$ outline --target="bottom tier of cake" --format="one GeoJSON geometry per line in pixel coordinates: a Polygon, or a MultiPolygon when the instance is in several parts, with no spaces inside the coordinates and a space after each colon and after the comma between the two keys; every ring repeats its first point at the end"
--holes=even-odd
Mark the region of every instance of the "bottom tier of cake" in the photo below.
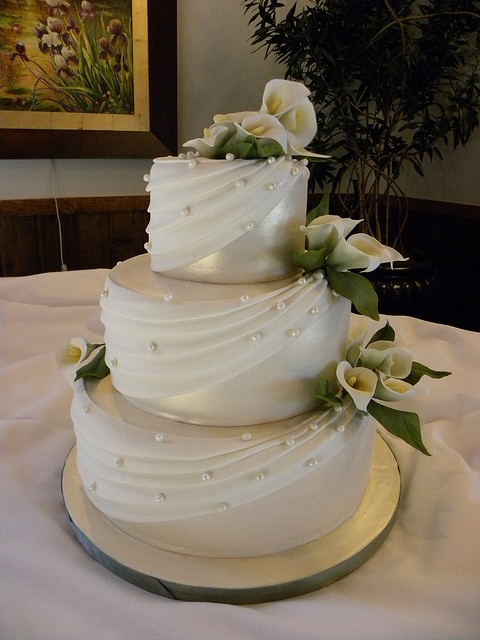
{"type": "Polygon", "coordinates": [[[220,558],[255,557],[287,551],[327,535],[354,514],[363,498],[368,483],[376,423],[348,403],[339,411],[315,411],[280,422],[242,427],[210,427],[176,422],[150,415],[134,407],[115,390],[108,377],[98,382],[76,382],[72,413],[77,440],[77,466],[85,491],[92,503],[120,529],[134,538],[155,547],[193,556],[220,558]]]}

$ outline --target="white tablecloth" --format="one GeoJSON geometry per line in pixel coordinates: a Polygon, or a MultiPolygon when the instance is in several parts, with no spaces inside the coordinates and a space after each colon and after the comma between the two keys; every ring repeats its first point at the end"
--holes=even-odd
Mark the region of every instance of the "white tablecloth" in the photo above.
{"type": "Polygon", "coordinates": [[[396,523],[382,548],[357,571],[320,591],[285,601],[248,606],[179,602],[153,595],[121,580],[88,556],[71,534],[59,489],[63,463],[75,440],[69,410],[72,392],[55,366],[54,353],[59,343],[75,335],[101,341],[102,333],[97,303],[106,273],[105,269],[0,279],[2,326],[1,399],[1,588],[0,637],[4,640],[151,640],[222,640],[399,639],[479,639],[480,630],[480,334],[408,318],[390,318],[399,338],[413,351],[415,359],[433,368],[452,370],[452,377],[427,382],[432,394],[416,398],[414,408],[422,416],[424,439],[433,456],[426,457],[391,437],[386,438],[400,463],[403,491],[396,523]]]}

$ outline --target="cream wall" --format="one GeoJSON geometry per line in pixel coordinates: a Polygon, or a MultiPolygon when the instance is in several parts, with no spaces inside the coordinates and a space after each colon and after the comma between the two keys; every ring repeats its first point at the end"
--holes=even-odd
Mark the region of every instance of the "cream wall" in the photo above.
{"type": "MultiPolygon", "coordinates": [[[[271,60],[264,61],[263,52],[254,52],[249,42],[250,33],[240,0],[178,0],[178,47],[179,149],[182,142],[201,134],[203,127],[208,126],[214,113],[258,108],[264,84],[270,77],[283,77],[283,70],[271,60]]],[[[57,193],[59,197],[107,195],[136,195],[144,193],[143,175],[149,171],[151,158],[124,160],[58,160],[54,161],[57,193]]],[[[425,180],[412,173],[407,173],[403,180],[406,193],[414,197],[465,203],[480,204],[480,131],[478,131],[467,147],[446,153],[444,162],[427,163],[425,180]]],[[[48,198],[53,195],[52,169],[50,160],[0,160],[0,199],[48,198]]]]}

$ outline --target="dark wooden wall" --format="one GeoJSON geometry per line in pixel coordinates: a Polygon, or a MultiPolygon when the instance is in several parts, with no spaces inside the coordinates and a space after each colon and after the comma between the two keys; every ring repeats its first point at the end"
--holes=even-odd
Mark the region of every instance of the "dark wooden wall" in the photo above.
{"type": "MultiPolygon", "coordinates": [[[[110,268],[118,262],[143,252],[147,236],[145,231],[149,217],[146,211],[148,204],[148,196],[127,196],[123,197],[66,198],[58,199],[59,216],[61,224],[64,262],[69,270],[96,268],[110,268]]],[[[54,201],[47,199],[33,200],[17,200],[3,201],[0,206],[0,267],[2,276],[18,276],[60,270],[61,264],[59,228],[54,201]]]]}
{"type": "MultiPolygon", "coordinates": [[[[440,275],[441,289],[438,303],[426,319],[476,331],[480,331],[480,206],[452,204],[412,199],[409,203],[410,213],[407,231],[409,242],[427,252],[435,259],[440,275]]],[[[120,261],[144,252],[144,245],[147,239],[145,230],[148,223],[148,195],[141,196],[79,198],[63,198],[58,200],[63,239],[64,262],[69,269],[110,268],[120,261]]],[[[35,200],[9,200],[0,203],[0,267],[2,276],[20,276],[43,272],[61,270],[59,233],[54,200],[35,200]]],[[[412,308],[410,315],[417,315],[412,308]]]]}

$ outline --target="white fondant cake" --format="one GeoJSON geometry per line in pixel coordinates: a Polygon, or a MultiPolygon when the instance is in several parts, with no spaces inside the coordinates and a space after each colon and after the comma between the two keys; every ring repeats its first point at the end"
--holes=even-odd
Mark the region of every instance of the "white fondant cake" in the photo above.
{"type": "MultiPolygon", "coordinates": [[[[81,378],[76,383],[72,413],[77,441],[77,465],[85,491],[94,505],[123,531],[151,545],[186,554],[213,557],[252,557],[286,551],[330,533],[357,510],[367,487],[376,424],[350,400],[335,403],[334,395],[339,388],[337,364],[346,358],[351,302],[333,292],[321,267],[304,276],[293,262],[293,254],[304,251],[305,239],[299,228],[305,221],[308,171],[305,164],[284,156],[237,160],[228,152],[222,160],[201,158],[197,154],[155,160],[149,180],[150,210],[148,253],[119,264],[109,273],[101,296],[102,318],[105,328],[105,362],[112,374],[99,381],[81,378]],[[314,394],[321,379],[324,397],[336,408],[323,409],[314,394]]],[[[248,113],[241,124],[215,125],[198,146],[222,145],[228,137],[250,148],[252,136],[244,136],[247,125],[275,140],[275,118],[282,118],[282,111],[250,120],[248,113]]],[[[371,258],[342,238],[354,225],[327,215],[329,225],[313,230],[328,243],[341,246],[341,254],[330,252],[341,272],[343,251],[349,261],[354,251],[355,269],[370,264],[371,258]]],[[[292,83],[286,83],[287,122],[300,134],[296,113],[303,114],[305,89],[289,94],[292,83]]],[[[355,374],[360,376],[355,393],[365,404],[364,374],[351,367],[347,384],[355,387],[355,374]]],[[[284,152],[300,141],[285,134],[284,152]]],[[[264,104],[274,111],[282,101],[275,97],[264,104]]]]}

